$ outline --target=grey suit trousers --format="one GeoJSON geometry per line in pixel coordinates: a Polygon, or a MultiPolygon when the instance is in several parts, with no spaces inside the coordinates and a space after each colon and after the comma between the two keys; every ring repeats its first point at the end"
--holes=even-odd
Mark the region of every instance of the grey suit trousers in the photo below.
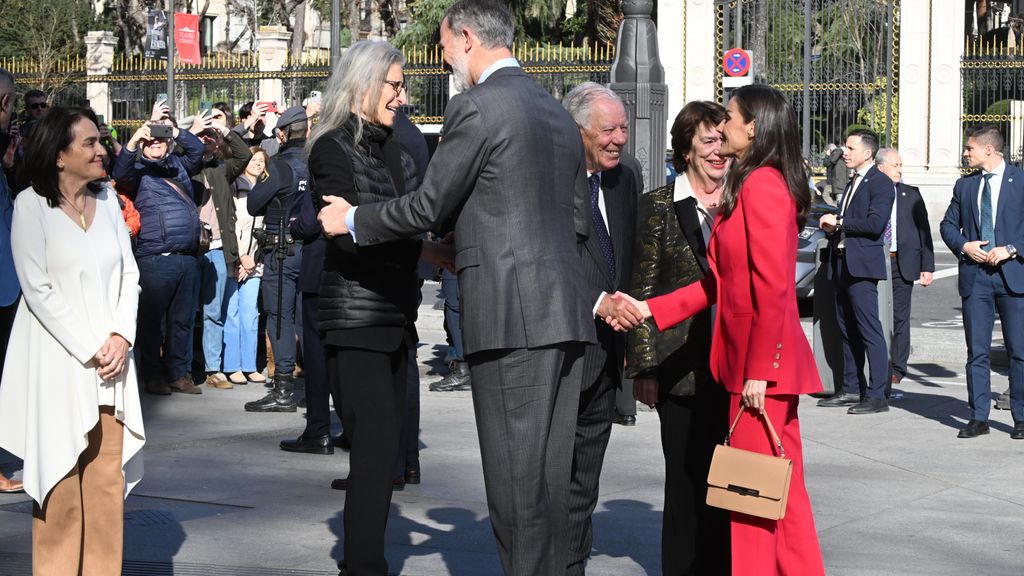
{"type": "Polygon", "coordinates": [[[478,352],[467,356],[473,382],[472,390],[490,518],[505,575],[512,576],[564,576],[568,550],[568,500],[575,431],[581,384],[583,343],[568,342],[535,349],[504,349],[478,352]]]}

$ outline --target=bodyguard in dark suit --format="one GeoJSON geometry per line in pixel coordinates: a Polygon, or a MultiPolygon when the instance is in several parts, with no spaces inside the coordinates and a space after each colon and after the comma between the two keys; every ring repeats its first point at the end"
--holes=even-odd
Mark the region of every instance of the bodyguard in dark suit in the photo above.
{"type": "Polygon", "coordinates": [[[910,324],[912,292],[915,282],[927,287],[932,281],[934,269],[934,252],[926,206],[918,188],[902,183],[902,161],[899,152],[890,148],[882,148],[876,155],[876,164],[879,170],[893,181],[896,193],[889,226],[884,237],[889,243],[889,250],[893,300],[893,332],[891,348],[891,384],[897,384],[905,377],[910,350],[910,324]]]}
{"type": "Polygon", "coordinates": [[[971,168],[980,170],[955,182],[952,200],[940,225],[940,232],[944,242],[959,259],[959,293],[962,299],[968,358],[966,366],[969,403],[972,417],[957,437],[970,438],[989,433],[988,419],[991,406],[991,388],[990,351],[995,311],[998,307],[1004,341],[1009,361],[1010,407],[1014,422],[1011,439],[1024,439],[1024,266],[1018,250],[1024,243],[1024,171],[1006,163],[1001,153],[1004,138],[995,127],[983,126],[969,133],[963,154],[971,168]]]}
{"type": "Polygon", "coordinates": [[[505,574],[538,576],[565,574],[568,548],[568,495],[584,346],[595,341],[592,303],[587,301],[576,236],[586,236],[590,226],[584,156],[579,132],[568,112],[520,69],[510,50],[515,27],[507,3],[492,0],[458,0],[449,8],[441,25],[441,44],[457,85],[468,89],[448,101],[442,139],[419,190],[397,200],[355,208],[331,197],[319,217],[326,234],[351,233],[358,245],[371,245],[418,234],[455,218],[455,261],[461,295],[464,346],[473,381],[472,389],[491,521],[505,574]]]}
{"type": "MultiPolygon", "coordinates": [[[[706,505],[707,478],[714,447],[724,439],[728,426],[729,394],[713,380],[709,363],[714,312],[709,308],[667,330],[658,331],[653,322],[643,322],[629,335],[627,375],[633,377],[637,400],[656,407],[661,421],[661,439],[665,463],[665,489],[661,544],[661,573],[665,576],[726,576],[731,573],[730,512],[706,505]]],[[[720,154],[722,138],[717,128],[727,117],[724,108],[717,103],[696,101],[687,104],[677,116],[671,130],[674,168],[680,173],[675,183],[644,194],[640,201],[630,294],[639,300],[666,294],[703,279],[709,272],[707,248],[729,164],[720,154]]]]}
{"type": "Polygon", "coordinates": [[[592,82],[584,82],[568,93],[562,103],[579,127],[586,159],[590,197],[591,232],[581,247],[581,258],[588,301],[593,303],[597,343],[586,347],[583,358],[583,381],[577,417],[569,508],[569,557],[566,575],[584,574],[593,539],[591,518],[598,499],[599,479],[615,413],[616,391],[621,388],[625,338],[602,320],[614,293],[628,289],[638,197],[642,188],[638,162],[623,151],[628,139],[628,122],[622,102],[610,89],[592,82]]]}
{"type": "Polygon", "coordinates": [[[837,318],[843,345],[843,389],[834,396],[820,401],[817,405],[828,407],[848,407],[849,414],[864,414],[888,411],[885,394],[889,381],[889,367],[888,354],[879,316],[877,281],[887,278],[883,234],[890,218],[895,193],[892,181],[875,166],[873,160],[878,149],[878,136],[867,130],[854,130],[847,139],[844,160],[853,173],[841,199],[839,215],[827,214],[820,219],[820,227],[831,234],[829,272],[836,289],[837,318]],[[866,383],[863,376],[865,359],[870,363],[870,373],[866,383]]]}

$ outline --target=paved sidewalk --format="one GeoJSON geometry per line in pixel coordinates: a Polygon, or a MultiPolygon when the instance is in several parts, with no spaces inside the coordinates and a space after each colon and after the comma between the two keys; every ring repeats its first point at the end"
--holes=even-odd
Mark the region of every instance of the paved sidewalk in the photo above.
{"type": "MultiPolygon", "coordinates": [[[[1024,442],[1009,440],[1010,416],[1006,411],[992,411],[993,434],[971,440],[956,439],[956,429],[967,417],[958,331],[916,331],[912,376],[898,388],[905,394],[888,414],[854,417],[840,410],[818,408],[806,397],[801,407],[807,479],[829,575],[952,575],[1021,576],[1024,570],[1024,442]]],[[[125,575],[333,575],[340,550],[342,494],[328,488],[331,479],[347,474],[348,455],[318,456],[280,452],[277,443],[302,431],[302,414],[245,414],[241,405],[264,394],[264,388],[252,385],[231,390],[204,389],[203,396],[145,397],[147,475],[127,502],[125,575]]],[[[395,493],[388,531],[388,557],[393,573],[411,576],[489,576],[501,573],[488,520],[470,393],[430,393],[426,386],[439,376],[428,374],[443,353],[440,313],[431,307],[433,291],[428,284],[420,324],[424,344],[420,349],[423,484],[395,493]]],[[[595,518],[595,552],[587,573],[594,576],[658,574],[663,473],[657,414],[641,411],[635,427],[613,429],[595,518]]],[[[0,575],[29,575],[31,502],[23,495],[0,495],[0,575]]]]}

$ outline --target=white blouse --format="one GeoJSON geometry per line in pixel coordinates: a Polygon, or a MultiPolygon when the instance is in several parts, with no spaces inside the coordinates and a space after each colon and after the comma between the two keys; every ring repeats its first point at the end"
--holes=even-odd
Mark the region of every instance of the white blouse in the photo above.
{"type": "Polygon", "coordinates": [[[88,444],[87,434],[99,422],[99,405],[114,405],[116,418],[125,425],[122,460],[127,494],[142,477],[141,451],[145,438],[133,356],[129,353],[126,369],[115,381],[103,382],[92,358],[111,334],[118,333],[131,343],[135,339],[140,276],[133,256],[128,230],[122,216],[114,190],[108,185],[98,194],[94,219],[87,231],[59,208],[53,208],[30,187],[16,197],[11,241],[16,271],[23,293],[14,322],[0,387],[0,445],[25,461],[23,479],[26,492],[40,505],[54,486],[70,471],[88,444]]]}

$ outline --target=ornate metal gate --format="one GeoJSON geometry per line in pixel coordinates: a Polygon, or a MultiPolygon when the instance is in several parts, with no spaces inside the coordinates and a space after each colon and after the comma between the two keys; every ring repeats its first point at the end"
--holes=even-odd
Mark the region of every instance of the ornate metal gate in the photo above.
{"type": "MultiPolygon", "coordinates": [[[[830,143],[842,143],[850,130],[865,126],[879,133],[884,145],[896,146],[897,137],[900,0],[719,0],[717,39],[722,52],[737,46],[753,52],[754,82],[772,85],[784,93],[793,105],[801,121],[803,154],[813,167],[820,166],[823,152],[830,143]]],[[[724,101],[725,94],[721,86],[721,65],[716,65],[720,101],[724,101]]]]}

